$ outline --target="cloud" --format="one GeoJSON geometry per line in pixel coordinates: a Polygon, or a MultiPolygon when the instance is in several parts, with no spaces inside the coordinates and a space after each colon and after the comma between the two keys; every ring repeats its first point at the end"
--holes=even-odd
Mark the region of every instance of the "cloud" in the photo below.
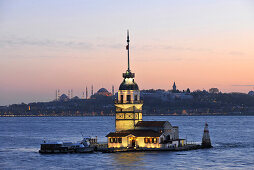
{"type": "Polygon", "coordinates": [[[9,38],[7,39],[0,39],[0,46],[3,47],[11,47],[28,46],[35,46],[52,47],[63,47],[78,48],[89,49],[93,48],[93,45],[91,43],[74,41],[68,41],[50,40],[49,39],[43,40],[34,39],[20,38],[9,38]]]}
{"type": "Polygon", "coordinates": [[[254,85],[231,85],[234,86],[240,87],[238,86],[245,87],[250,87],[254,86],[254,85]]]}
{"type": "Polygon", "coordinates": [[[90,49],[101,48],[118,49],[122,47],[123,47],[123,45],[115,43],[100,43],[94,44],[90,42],[80,41],[72,40],[68,41],[60,40],[40,39],[33,39],[25,37],[21,38],[15,37],[11,36],[13,37],[0,38],[0,48],[5,48],[5,47],[9,48],[16,47],[32,46],[47,47],[62,48],[60,47],[69,48],[74,48],[90,50],[90,49]]]}
{"type": "MultiPolygon", "coordinates": [[[[11,36],[0,37],[0,48],[5,48],[5,47],[9,48],[16,47],[33,46],[46,47],[52,47],[57,48],[61,47],[68,48],[74,48],[90,50],[91,49],[101,48],[114,49],[124,48],[124,45],[121,43],[107,43],[107,41],[102,42],[101,38],[100,41],[95,43],[82,41],[72,40],[62,40],[42,39],[38,39],[27,37],[18,37],[13,35],[9,35],[11,36]]],[[[194,48],[177,46],[161,44],[159,45],[149,45],[135,46],[131,48],[134,48],[144,50],[148,49],[163,50],[168,50],[187,51],[191,51],[208,52],[212,52],[214,51],[210,49],[200,48],[194,48]]],[[[236,54],[236,52],[232,52],[232,54],[236,54]]]]}

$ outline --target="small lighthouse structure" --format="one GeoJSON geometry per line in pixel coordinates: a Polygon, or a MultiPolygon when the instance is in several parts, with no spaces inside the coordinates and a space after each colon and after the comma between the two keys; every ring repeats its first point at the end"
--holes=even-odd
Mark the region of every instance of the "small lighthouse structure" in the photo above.
{"type": "Polygon", "coordinates": [[[202,139],[202,143],[201,147],[204,148],[211,148],[212,147],[209,133],[208,126],[207,122],[206,121],[204,131],[202,139]]]}

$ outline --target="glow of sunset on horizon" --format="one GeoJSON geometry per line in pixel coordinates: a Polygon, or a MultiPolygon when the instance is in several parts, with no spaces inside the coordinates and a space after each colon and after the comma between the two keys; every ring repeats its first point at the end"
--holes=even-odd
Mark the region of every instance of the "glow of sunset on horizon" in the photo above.
{"type": "Polygon", "coordinates": [[[254,2],[250,0],[235,0],[227,1],[222,0],[206,1],[201,0],[163,1],[143,0],[139,1],[87,0],[1,0],[0,5],[0,75],[1,79],[0,86],[0,105],[25,102],[51,101],[55,98],[55,90],[60,89],[62,93],[67,93],[68,90],[73,89],[74,96],[81,96],[86,87],[94,86],[94,92],[104,86],[109,92],[114,84],[116,92],[123,79],[122,74],[127,70],[126,30],[130,29],[130,69],[136,75],[135,80],[141,89],[171,89],[175,80],[178,90],[201,90],[216,87],[223,92],[246,92],[254,90],[254,2]]]}

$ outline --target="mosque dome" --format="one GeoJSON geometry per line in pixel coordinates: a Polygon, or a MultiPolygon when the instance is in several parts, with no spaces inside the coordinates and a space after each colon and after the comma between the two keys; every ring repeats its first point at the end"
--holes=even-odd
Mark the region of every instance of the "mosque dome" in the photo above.
{"type": "Polygon", "coordinates": [[[102,89],[99,89],[97,93],[103,93],[108,92],[108,90],[104,88],[100,88],[102,89]]]}
{"type": "Polygon", "coordinates": [[[125,78],[121,84],[119,88],[119,90],[139,90],[139,88],[137,84],[137,83],[134,82],[134,79],[129,79],[125,78]]]}
{"type": "Polygon", "coordinates": [[[69,100],[69,98],[66,94],[63,94],[59,97],[59,101],[65,101],[69,100]]]}

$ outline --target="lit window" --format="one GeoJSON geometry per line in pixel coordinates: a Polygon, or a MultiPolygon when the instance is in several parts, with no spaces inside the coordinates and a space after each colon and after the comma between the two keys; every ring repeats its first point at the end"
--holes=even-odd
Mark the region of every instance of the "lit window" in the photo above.
{"type": "Polygon", "coordinates": [[[118,138],[118,143],[122,143],[122,138],[118,138]]]}
{"type": "Polygon", "coordinates": [[[113,143],[114,143],[118,142],[116,140],[116,138],[113,138],[113,143]]]}

